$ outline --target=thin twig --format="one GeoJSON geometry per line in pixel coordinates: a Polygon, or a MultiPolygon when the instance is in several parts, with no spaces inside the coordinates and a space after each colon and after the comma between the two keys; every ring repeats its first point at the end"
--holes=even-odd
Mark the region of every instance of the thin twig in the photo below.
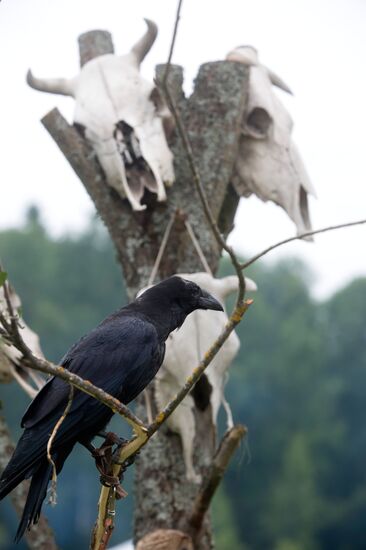
{"type": "MultiPolygon", "coordinates": [[[[14,311],[10,296],[9,285],[8,280],[5,280],[5,281],[3,285],[3,290],[7,308],[9,315],[10,325],[13,331],[15,331],[19,333],[19,317],[18,315],[14,313],[14,311]]],[[[0,264],[0,271],[3,272],[2,266],[0,264]]]]}
{"type": "Polygon", "coordinates": [[[177,394],[155,418],[153,423],[148,426],[148,436],[151,437],[167,419],[173,412],[191,390],[194,385],[198,380],[221,348],[235,327],[242,319],[248,309],[253,302],[253,300],[247,300],[239,307],[235,308],[234,312],[230,317],[224,329],[220,335],[211,346],[204,356],[197,367],[193,371],[190,377],[187,379],[185,384],[177,394]]]}
{"type": "Polygon", "coordinates": [[[117,399],[100,388],[94,385],[89,381],[82,378],[61,366],[57,366],[45,359],[41,359],[35,356],[25,343],[20,333],[16,322],[12,327],[7,321],[4,315],[0,311],[0,321],[7,333],[7,337],[12,343],[24,356],[23,364],[38,371],[54,376],[58,377],[84,392],[93,397],[126,419],[127,422],[134,428],[139,425],[143,430],[144,426],[142,421],[117,399]]]}
{"type": "Polygon", "coordinates": [[[236,305],[240,306],[243,302],[245,294],[245,280],[241,270],[240,263],[233,249],[228,245],[223,237],[211,211],[202,182],[200,174],[195,162],[191,144],[180,114],[174,99],[169,89],[167,79],[169,74],[171,63],[171,58],[167,64],[163,79],[158,83],[161,87],[169,105],[171,111],[175,120],[177,129],[182,142],[193,177],[193,181],[199,196],[207,221],[218,244],[222,248],[228,253],[239,280],[239,287],[236,305]]]}
{"type": "Polygon", "coordinates": [[[176,219],[177,211],[175,210],[172,215],[167,225],[157,254],[152,271],[151,270],[150,276],[148,282],[148,286],[152,285],[156,277],[160,264],[162,258],[170,235],[171,230],[176,219]]]}
{"type": "Polygon", "coordinates": [[[251,265],[259,259],[271,251],[283,245],[296,240],[300,240],[306,237],[326,232],[348,227],[364,224],[366,223],[366,219],[357,221],[351,222],[330,226],[324,228],[306,232],[296,236],[285,239],[272,245],[265,249],[261,252],[257,254],[247,261],[241,264],[240,267],[243,270],[251,265]]]}
{"type": "Polygon", "coordinates": [[[183,2],[183,0],[179,0],[177,8],[175,20],[173,33],[169,52],[168,59],[166,65],[165,70],[162,81],[163,86],[167,85],[166,84],[170,69],[171,65],[171,62],[174,50],[176,39],[178,28],[180,17],[180,13],[183,2]]]}
{"type": "Polygon", "coordinates": [[[12,330],[11,325],[7,320],[5,315],[0,311],[0,322],[3,328],[2,327],[1,334],[4,339],[5,337],[6,342],[10,345],[9,334],[10,334],[12,330]]]}
{"type": "Polygon", "coordinates": [[[199,258],[206,272],[212,276],[213,274],[211,269],[204,254],[197,238],[196,237],[194,232],[192,226],[188,220],[187,219],[184,221],[186,229],[191,239],[196,251],[199,258]]]}
{"type": "Polygon", "coordinates": [[[153,418],[152,407],[150,397],[146,388],[143,392],[144,396],[146,412],[146,415],[148,423],[152,423],[153,422],[153,418]]]}
{"type": "Polygon", "coordinates": [[[234,453],[241,441],[247,432],[247,428],[241,425],[237,425],[232,428],[225,434],[215,455],[206,478],[203,482],[198,492],[193,506],[193,510],[187,523],[189,531],[193,539],[196,539],[200,532],[205,515],[209,508],[211,502],[225,472],[234,453]]]}
{"type": "MultiPolygon", "coordinates": [[[[44,383],[43,379],[20,365],[14,364],[12,359],[8,357],[9,369],[10,374],[29,397],[34,398],[40,388],[44,383]],[[36,386],[36,389],[25,379],[30,378],[36,386]]],[[[15,325],[18,331],[20,326],[19,320],[19,316],[15,315],[7,279],[5,278],[1,285],[0,289],[7,309],[9,319],[0,311],[5,328],[0,327],[0,335],[8,346],[12,346],[9,336],[9,331],[10,333],[15,325]]],[[[0,263],[0,276],[5,273],[0,263]]],[[[0,302],[0,307],[2,307],[2,302],[0,302]]]]}
{"type": "Polygon", "coordinates": [[[74,387],[70,384],[69,398],[63,413],[55,425],[49,438],[47,444],[47,458],[52,467],[52,473],[50,493],[49,501],[52,506],[55,506],[57,502],[57,475],[56,466],[51,454],[51,450],[53,442],[55,438],[60,427],[64,421],[68,414],[72,405],[74,394],[74,387]]]}

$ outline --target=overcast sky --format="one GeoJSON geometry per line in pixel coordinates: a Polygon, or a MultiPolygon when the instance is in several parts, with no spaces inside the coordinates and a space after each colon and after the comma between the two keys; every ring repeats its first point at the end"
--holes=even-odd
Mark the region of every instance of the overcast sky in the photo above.
{"type": "MultiPolygon", "coordinates": [[[[251,44],[259,50],[261,61],[279,74],[296,94],[292,98],[279,91],[295,122],[294,136],[318,195],[318,200],[309,200],[314,229],[366,217],[366,164],[365,160],[366,92],[366,2],[362,0],[191,0],[185,0],[173,61],[185,67],[186,91],[190,90],[199,65],[204,62],[221,59],[236,45],[251,44]]],[[[0,229],[20,225],[26,206],[34,202],[41,207],[45,222],[54,234],[82,229],[91,211],[92,205],[81,184],[39,121],[56,104],[71,123],[73,110],[73,99],[35,92],[25,84],[25,73],[30,66],[36,76],[73,76],[78,70],[77,35],[95,28],[107,29],[112,32],[117,53],[125,53],[145,29],[143,17],[154,19],[159,27],[159,38],[142,66],[142,74],[152,78],[154,65],[167,59],[176,5],[173,0],[105,0],[1,0],[0,5],[0,65],[1,69],[0,136],[0,229]]],[[[366,275],[365,241],[366,225],[317,237],[314,244],[299,242],[284,247],[267,258],[272,261],[289,254],[304,258],[315,272],[314,292],[319,296],[325,296],[357,275],[366,275]]],[[[295,234],[294,226],[280,208],[252,197],[241,201],[231,242],[240,252],[251,254],[276,241],[295,234]]]]}

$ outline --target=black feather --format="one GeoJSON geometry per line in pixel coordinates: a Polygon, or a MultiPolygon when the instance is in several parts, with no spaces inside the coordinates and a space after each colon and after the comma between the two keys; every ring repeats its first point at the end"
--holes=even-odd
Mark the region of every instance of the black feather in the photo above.
{"type": "Polygon", "coordinates": [[[37,522],[39,518],[43,501],[45,498],[47,490],[47,486],[52,474],[52,467],[47,461],[47,459],[43,459],[36,470],[33,475],[22,516],[19,524],[15,538],[15,542],[19,542],[27,528],[29,529],[32,524],[37,522]]]}

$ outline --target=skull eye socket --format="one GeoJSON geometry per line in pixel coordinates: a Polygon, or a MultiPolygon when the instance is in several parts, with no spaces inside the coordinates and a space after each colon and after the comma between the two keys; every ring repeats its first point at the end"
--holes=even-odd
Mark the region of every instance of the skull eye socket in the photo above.
{"type": "Polygon", "coordinates": [[[163,111],[165,107],[165,104],[163,99],[161,93],[157,87],[154,87],[152,91],[151,92],[149,99],[151,100],[154,105],[157,112],[163,111]]]}
{"type": "Polygon", "coordinates": [[[248,115],[246,121],[246,125],[252,137],[260,138],[264,138],[268,136],[268,133],[272,124],[272,119],[267,110],[257,107],[252,109],[248,115]]]}
{"type": "Polygon", "coordinates": [[[171,137],[175,127],[175,123],[173,118],[166,104],[160,91],[157,87],[154,87],[150,94],[149,98],[152,102],[155,108],[157,115],[161,117],[164,131],[167,141],[171,137]]]}

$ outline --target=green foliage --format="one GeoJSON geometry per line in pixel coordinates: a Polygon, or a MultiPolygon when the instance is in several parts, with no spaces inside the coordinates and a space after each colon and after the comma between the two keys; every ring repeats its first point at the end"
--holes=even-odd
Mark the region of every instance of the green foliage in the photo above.
{"type": "Polygon", "coordinates": [[[245,545],[240,540],[234,520],[231,501],[227,493],[223,490],[223,486],[221,485],[218,490],[213,502],[212,509],[213,522],[215,537],[215,541],[216,547],[220,550],[246,550],[245,545]]]}
{"type": "MultiPolygon", "coordinates": [[[[259,289],[253,305],[237,330],[242,343],[240,352],[231,370],[226,395],[232,407],[235,421],[246,424],[249,429],[248,440],[232,462],[214,504],[213,515],[218,550],[296,550],[345,549],[360,550],[365,548],[364,521],[366,514],[366,433],[365,428],[366,348],[365,343],[366,279],[356,280],[324,303],[314,302],[307,287],[311,276],[302,262],[288,260],[272,266],[262,263],[251,268],[248,274],[257,282],[259,289]]],[[[57,361],[73,342],[126,300],[109,238],[95,219],[83,234],[56,239],[49,236],[42,225],[38,211],[33,207],[23,228],[0,232],[0,255],[9,274],[9,278],[22,298],[25,319],[40,335],[43,348],[49,358],[57,361]]],[[[86,547],[97,499],[98,479],[94,466],[83,450],[78,450],[62,472],[59,487],[59,505],[52,516],[62,548],[86,547]],[[82,490],[74,495],[75,470],[82,490]]],[[[6,416],[15,435],[27,399],[14,384],[0,387],[6,416]]],[[[123,517],[118,527],[121,540],[131,534],[132,498],[123,503],[123,517]]],[[[8,540],[10,519],[0,525],[1,540],[8,540]]],[[[222,261],[221,274],[228,274],[231,269],[227,261],[222,261]]]]}
{"type": "MultiPolygon", "coordinates": [[[[366,516],[365,479],[364,458],[366,450],[364,393],[366,386],[366,356],[364,322],[366,307],[366,280],[355,281],[324,304],[316,303],[309,294],[307,283],[309,276],[299,262],[287,261],[272,267],[255,266],[249,274],[258,283],[259,291],[254,297],[254,303],[238,330],[242,345],[239,355],[232,369],[226,392],[234,412],[234,420],[244,422],[249,428],[250,463],[230,469],[223,484],[230,497],[240,537],[251,549],[284,548],[314,549],[321,548],[344,549],[352,539],[352,548],[362,548],[360,518],[366,516]]],[[[230,272],[230,265],[226,262],[221,268],[222,275],[230,272]]]]}
{"type": "Polygon", "coordinates": [[[27,221],[24,228],[5,231],[0,234],[0,249],[2,260],[9,274],[9,278],[22,300],[24,318],[42,337],[42,346],[47,357],[57,362],[73,342],[100,322],[106,315],[126,302],[126,296],[122,285],[120,271],[115,261],[112,246],[106,232],[95,219],[84,233],[78,236],[66,236],[59,239],[51,239],[42,225],[37,210],[33,207],[28,214],[27,221]]]}
{"type": "Polygon", "coordinates": [[[0,271],[0,287],[2,287],[7,279],[7,273],[3,271],[0,271]]]}

